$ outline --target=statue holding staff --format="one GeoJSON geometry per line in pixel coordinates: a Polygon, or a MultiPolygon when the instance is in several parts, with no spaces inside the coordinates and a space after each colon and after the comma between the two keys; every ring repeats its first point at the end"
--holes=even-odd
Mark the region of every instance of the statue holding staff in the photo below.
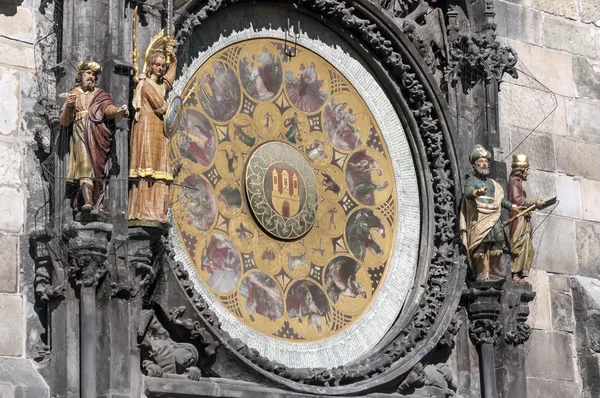
{"type": "Polygon", "coordinates": [[[166,227],[169,223],[167,214],[168,210],[169,188],[173,180],[173,174],[170,160],[167,149],[167,138],[164,117],[168,109],[168,104],[165,98],[174,81],[177,61],[173,47],[173,40],[162,31],[154,37],[146,52],[144,71],[137,77],[139,82],[135,90],[133,101],[133,106],[136,112],[131,134],[129,178],[132,182],[129,194],[129,224],[133,226],[145,226],[166,227]]]}
{"type": "Polygon", "coordinates": [[[97,87],[98,77],[102,70],[98,63],[90,61],[83,61],[78,64],[78,74],[75,81],[75,86],[68,94],[67,100],[61,110],[59,119],[62,126],[71,127],[67,181],[79,184],[79,190],[74,200],[73,207],[76,212],[88,212],[92,210],[103,211],[102,201],[104,196],[109,156],[110,142],[113,134],[106,124],[108,120],[118,120],[129,115],[126,104],[119,108],[115,106],[109,94],[97,87]]]}
{"type": "Polygon", "coordinates": [[[527,277],[532,266],[535,252],[532,241],[532,231],[531,212],[536,209],[542,209],[556,202],[556,197],[547,199],[528,200],[526,192],[523,186],[523,181],[527,181],[529,173],[529,160],[527,156],[523,154],[516,154],[512,156],[511,174],[508,183],[508,200],[526,210],[518,212],[513,210],[510,214],[511,218],[504,225],[510,225],[510,237],[512,257],[512,275],[513,283],[521,283],[527,277]]]}

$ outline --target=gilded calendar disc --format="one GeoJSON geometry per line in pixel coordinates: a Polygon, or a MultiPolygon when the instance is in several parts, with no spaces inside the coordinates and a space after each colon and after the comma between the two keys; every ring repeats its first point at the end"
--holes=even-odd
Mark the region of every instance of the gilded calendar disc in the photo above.
{"type": "Polygon", "coordinates": [[[284,39],[258,38],[230,44],[207,58],[193,74],[179,94],[183,101],[182,123],[171,141],[171,152],[180,171],[172,193],[172,215],[177,236],[185,250],[185,261],[193,266],[198,279],[229,315],[256,334],[280,341],[302,344],[325,341],[346,331],[366,313],[384,285],[394,249],[397,224],[397,190],[392,161],[377,120],[357,90],[342,73],[314,51],[298,45],[296,57],[286,56],[284,39]]]}

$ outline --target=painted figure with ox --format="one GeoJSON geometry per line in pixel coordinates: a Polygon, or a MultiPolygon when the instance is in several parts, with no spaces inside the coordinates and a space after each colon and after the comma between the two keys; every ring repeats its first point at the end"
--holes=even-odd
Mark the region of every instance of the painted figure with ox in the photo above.
{"type": "Polygon", "coordinates": [[[171,88],[174,80],[177,61],[171,39],[162,32],[152,40],[146,54],[144,71],[138,76],[139,82],[134,93],[133,104],[136,112],[131,135],[129,177],[132,181],[129,194],[129,219],[130,225],[163,227],[169,226],[168,212],[169,188],[173,180],[172,165],[168,155],[166,130],[163,119],[168,109],[168,104],[165,99],[166,94],[171,88]],[[168,57],[172,62],[167,64],[168,57]]]}
{"type": "Polygon", "coordinates": [[[245,308],[249,317],[252,322],[256,321],[255,315],[258,314],[272,321],[275,321],[283,316],[283,298],[281,292],[278,288],[276,282],[267,275],[259,272],[255,272],[247,275],[243,280],[240,287],[240,295],[246,299],[245,308]]]}
{"type": "Polygon", "coordinates": [[[73,207],[76,212],[81,212],[94,210],[103,211],[103,201],[105,189],[112,133],[106,123],[110,120],[117,121],[129,115],[126,104],[119,108],[115,106],[109,94],[97,87],[99,75],[102,71],[100,65],[92,61],[81,61],[78,66],[78,72],[73,89],[68,93],[67,100],[61,110],[59,120],[62,126],[70,128],[70,135],[69,156],[67,170],[67,182],[78,184],[79,188],[73,203],[73,207]]]}

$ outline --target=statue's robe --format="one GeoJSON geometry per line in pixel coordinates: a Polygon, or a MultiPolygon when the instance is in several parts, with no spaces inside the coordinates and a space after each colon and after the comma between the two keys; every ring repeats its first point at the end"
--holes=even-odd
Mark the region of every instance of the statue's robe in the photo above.
{"type": "MultiPolygon", "coordinates": [[[[528,276],[530,270],[534,259],[534,249],[532,241],[532,230],[531,215],[530,213],[517,219],[510,224],[511,249],[512,253],[512,272],[515,273],[521,272],[523,276],[528,276]]],[[[527,200],[526,192],[522,184],[522,179],[516,176],[509,178],[508,187],[508,193],[509,201],[519,206],[530,207],[536,202],[527,200]]],[[[515,211],[511,211],[510,217],[514,216],[519,212],[515,211]]]]}
{"type": "Polygon", "coordinates": [[[169,223],[168,216],[169,185],[173,180],[172,168],[167,149],[167,138],[163,116],[167,113],[168,104],[165,100],[166,93],[172,86],[175,73],[175,63],[172,63],[160,84],[149,78],[140,81],[134,94],[133,105],[136,110],[136,114],[131,136],[129,178],[135,180],[129,192],[129,221],[136,224],[146,226],[155,226],[169,223]]]}
{"type": "Polygon", "coordinates": [[[472,176],[465,182],[464,193],[464,198],[460,215],[460,231],[462,240],[467,250],[469,261],[471,261],[473,253],[481,243],[500,244],[504,241],[504,233],[500,219],[501,213],[501,208],[511,209],[512,203],[504,199],[504,190],[497,182],[489,178],[480,178],[476,176],[472,176]],[[478,189],[486,186],[487,190],[485,196],[475,197],[474,192],[478,189]]]}
{"type": "Polygon", "coordinates": [[[71,126],[70,145],[67,175],[67,181],[74,182],[84,178],[89,178],[96,182],[94,190],[94,209],[100,209],[104,192],[106,175],[109,167],[108,158],[112,133],[106,124],[107,120],[115,118],[119,110],[114,104],[108,93],[98,88],[90,92],[83,91],[80,87],[75,87],[69,94],[76,94],[75,105],[70,108],[65,102],[60,114],[60,123],[64,126],[71,126]]]}

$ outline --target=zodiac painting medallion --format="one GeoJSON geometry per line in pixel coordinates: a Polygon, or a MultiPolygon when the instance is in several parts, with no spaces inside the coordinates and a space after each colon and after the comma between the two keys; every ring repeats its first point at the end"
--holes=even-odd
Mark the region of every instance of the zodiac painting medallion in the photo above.
{"type": "Polygon", "coordinates": [[[284,40],[272,38],[259,38],[235,43],[212,54],[193,74],[179,94],[182,100],[181,121],[170,142],[172,158],[178,170],[173,190],[171,211],[177,236],[199,279],[218,303],[235,319],[258,334],[278,340],[301,344],[327,340],[345,331],[364,315],[379,293],[386,278],[395,244],[398,199],[392,161],[378,123],[363,98],[342,73],[319,55],[305,47],[298,46],[296,57],[286,56],[284,40]]]}

